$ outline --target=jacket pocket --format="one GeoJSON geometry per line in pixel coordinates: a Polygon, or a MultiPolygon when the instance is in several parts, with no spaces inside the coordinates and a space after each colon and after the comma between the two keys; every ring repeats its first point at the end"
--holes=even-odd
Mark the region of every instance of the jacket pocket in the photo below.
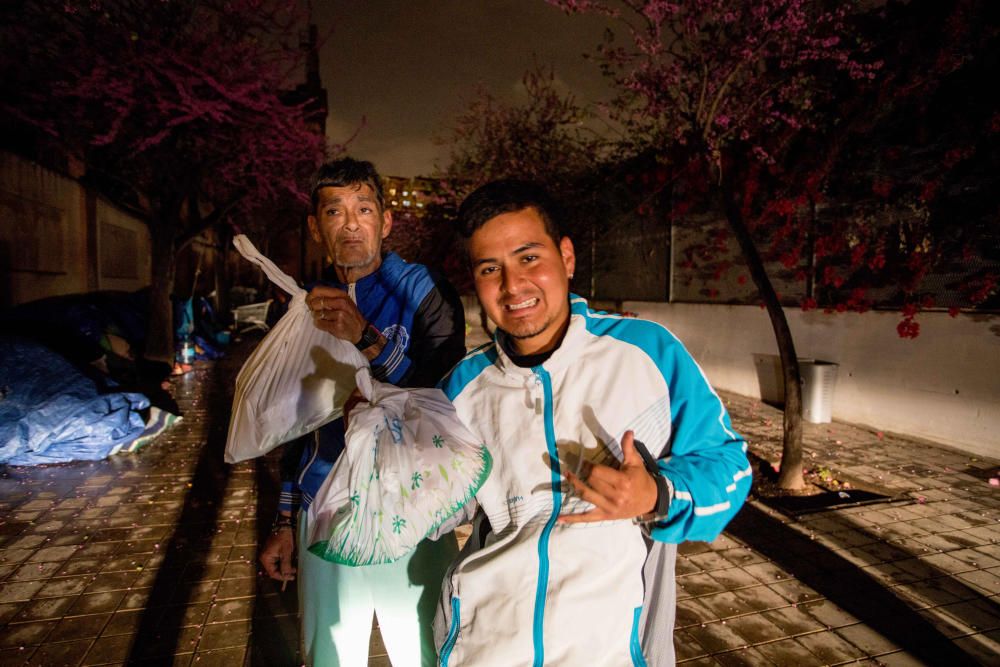
{"type": "Polygon", "coordinates": [[[441,648],[439,659],[439,667],[448,667],[451,652],[458,638],[460,623],[460,599],[456,596],[451,597],[451,621],[448,634],[444,643],[441,648]]]}

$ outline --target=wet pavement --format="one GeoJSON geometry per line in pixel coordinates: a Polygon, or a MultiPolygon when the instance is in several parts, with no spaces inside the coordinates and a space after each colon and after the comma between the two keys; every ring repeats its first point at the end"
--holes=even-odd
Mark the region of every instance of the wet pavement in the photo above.
{"type": "MultiPolygon", "coordinates": [[[[843,423],[805,425],[806,465],[828,473],[829,478],[850,483],[842,507],[792,516],[771,509],[758,499],[748,503],[720,538],[711,543],[682,544],[676,572],[681,593],[675,641],[680,659],[691,665],[833,665],[857,662],[890,665],[1000,664],[1000,488],[988,483],[998,473],[998,461],[974,457],[926,442],[893,436],[843,423]],[[888,499],[877,504],[849,505],[858,488],[879,490],[888,499]]],[[[737,430],[749,439],[751,453],[771,463],[780,459],[781,413],[747,397],[723,394],[737,430]]]]}
{"type": "MultiPolygon", "coordinates": [[[[98,462],[0,470],[0,665],[298,665],[295,587],[284,590],[259,575],[255,547],[273,517],[277,487],[276,456],[228,467],[222,460],[234,376],[242,356],[237,352],[218,362],[198,362],[193,372],[173,380],[173,390],[185,418],[143,450],[98,462]]],[[[747,503],[725,534],[713,542],[682,544],[677,565],[679,600],[675,641],[681,665],[1000,664],[1000,487],[990,485],[1000,462],[843,423],[806,426],[806,464],[850,486],[838,507],[793,516],[773,509],[759,499],[747,503]],[[888,498],[877,504],[850,505],[858,488],[877,490],[888,498]]],[[[723,394],[738,430],[749,439],[751,452],[762,461],[776,461],[780,454],[780,412],[749,398],[723,394]]],[[[370,665],[389,665],[377,632],[372,640],[370,665]]]]}

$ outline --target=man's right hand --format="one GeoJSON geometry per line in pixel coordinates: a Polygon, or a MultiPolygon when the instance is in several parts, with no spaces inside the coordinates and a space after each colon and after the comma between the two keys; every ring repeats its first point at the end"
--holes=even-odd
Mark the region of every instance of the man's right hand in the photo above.
{"type": "Polygon", "coordinates": [[[285,582],[294,580],[296,572],[293,559],[295,544],[293,529],[286,527],[270,534],[265,543],[259,557],[259,561],[262,565],[267,575],[273,579],[285,582]]]}
{"type": "Polygon", "coordinates": [[[316,327],[348,342],[356,343],[360,340],[368,322],[351,299],[348,293],[342,290],[328,286],[320,285],[313,288],[306,298],[306,303],[313,315],[316,327]]]}

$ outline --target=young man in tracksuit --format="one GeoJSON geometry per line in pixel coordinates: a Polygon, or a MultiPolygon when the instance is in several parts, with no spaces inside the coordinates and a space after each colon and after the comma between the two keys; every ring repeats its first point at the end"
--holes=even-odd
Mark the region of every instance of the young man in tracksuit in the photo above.
{"type": "Polygon", "coordinates": [[[446,577],[436,627],[440,665],[673,665],[672,631],[675,611],[674,566],[677,542],[714,539],[740,507],[750,487],[751,475],[743,440],[734,433],[722,403],[682,344],[660,324],[591,311],[585,300],[568,292],[576,261],[571,241],[559,233],[555,208],[542,189],[521,181],[498,181],[482,187],[464,201],[460,213],[478,296],[487,314],[498,325],[495,340],[471,353],[440,383],[466,424],[487,444],[494,458],[494,471],[475,498],[479,509],[471,539],[446,577]]]}
{"type": "MultiPolygon", "coordinates": [[[[355,345],[368,358],[375,378],[403,387],[433,386],[464,354],[464,316],[461,301],[451,286],[421,265],[407,263],[395,253],[381,253],[381,242],[391,232],[392,214],[385,210],[381,181],[372,164],[347,158],[323,165],[314,177],[309,225],[314,240],[323,245],[333,262],[320,285],[313,288],[306,300],[315,317],[316,326],[355,345]]],[[[307,551],[305,512],[344,448],[345,424],[340,418],[286,449],[283,459],[283,486],[275,525],[259,559],[270,577],[287,582],[298,574],[303,656],[307,664],[322,667],[342,665],[366,667],[372,614],[376,614],[389,657],[396,667],[434,664],[435,654],[431,626],[442,575],[457,551],[453,535],[420,544],[412,554],[392,564],[352,567],[330,563],[307,551]],[[298,568],[292,565],[296,531],[299,537],[298,568]]]]}

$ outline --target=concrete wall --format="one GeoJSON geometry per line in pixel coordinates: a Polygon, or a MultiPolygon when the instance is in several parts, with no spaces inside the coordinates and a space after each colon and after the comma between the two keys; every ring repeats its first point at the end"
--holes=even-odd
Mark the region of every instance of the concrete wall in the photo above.
{"type": "Polygon", "coordinates": [[[151,243],[149,230],[145,223],[122,211],[102,199],[98,199],[96,206],[99,267],[98,272],[98,289],[133,291],[151,283],[151,243]]]}
{"type": "MultiPolygon", "coordinates": [[[[924,313],[918,316],[922,334],[916,339],[900,339],[895,331],[900,314],[889,312],[830,314],[786,308],[798,356],[836,362],[839,366],[832,408],[832,418],[894,432],[922,437],[976,454],[1000,458],[1000,316],[951,317],[945,313],[924,313]]],[[[759,307],[641,302],[624,302],[623,308],[665,325],[681,339],[716,387],[749,396],[762,397],[758,370],[764,357],[778,354],[767,313],[759,307]]]]}
{"type": "Polygon", "coordinates": [[[48,296],[82,291],[87,288],[87,234],[83,191],[76,182],[13,155],[0,152],[0,305],[13,305],[48,296]]]}
{"type": "Polygon", "coordinates": [[[88,221],[88,192],[76,181],[12,154],[0,152],[0,308],[50,296],[101,289],[134,290],[149,284],[151,277],[149,231],[142,221],[97,197],[90,197],[92,219],[88,221]]]}
{"type": "MultiPolygon", "coordinates": [[[[831,361],[839,365],[832,407],[832,419],[870,426],[876,429],[925,438],[974,454],[1000,459],[1000,316],[951,317],[944,313],[923,313],[918,316],[922,334],[916,339],[900,339],[895,331],[900,314],[891,312],[830,314],[786,308],[799,357],[831,361]]],[[[777,370],[766,365],[776,362],[777,349],[767,313],[759,307],[625,301],[620,306],[622,310],[638,312],[639,317],[662,323],[679,337],[704,370],[713,386],[747,396],[762,398],[761,376],[773,384],[777,370]]],[[[473,343],[486,341],[479,324],[479,306],[474,296],[462,298],[473,343]]],[[[766,398],[775,387],[764,387],[766,398]]]]}

